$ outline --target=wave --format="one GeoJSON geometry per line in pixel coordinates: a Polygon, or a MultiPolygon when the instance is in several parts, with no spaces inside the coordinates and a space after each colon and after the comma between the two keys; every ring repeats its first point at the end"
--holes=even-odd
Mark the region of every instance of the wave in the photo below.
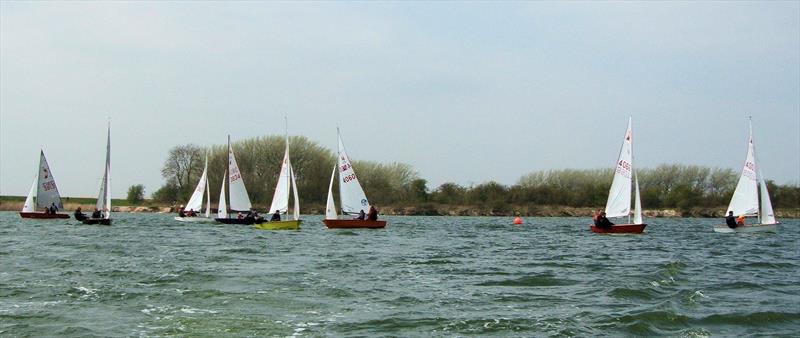
{"type": "Polygon", "coordinates": [[[489,281],[476,284],[478,286],[510,286],[514,287],[537,286],[563,286],[576,284],[578,282],[567,279],[562,279],[545,276],[527,276],[522,278],[491,281],[489,281]]]}

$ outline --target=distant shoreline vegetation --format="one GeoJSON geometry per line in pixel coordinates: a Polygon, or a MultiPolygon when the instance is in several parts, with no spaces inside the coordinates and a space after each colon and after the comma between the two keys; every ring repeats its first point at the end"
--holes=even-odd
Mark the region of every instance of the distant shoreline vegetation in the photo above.
{"type": "MultiPolygon", "coordinates": [[[[484,215],[508,215],[516,212],[534,214],[541,208],[601,208],[605,206],[614,168],[592,169],[567,169],[540,171],[523,175],[514,185],[504,185],[493,181],[467,186],[447,182],[433,189],[409,164],[395,163],[384,164],[370,161],[354,161],[353,165],[360,181],[372,204],[397,209],[410,208],[425,213],[446,214],[435,210],[473,209],[484,215]]],[[[725,209],[731,197],[739,176],[739,171],[690,165],[663,164],[653,168],[636,168],[644,210],[674,210],[683,215],[711,213],[710,209],[725,209]]],[[[202,173],[205,153],[209,154],[209,175],[212,203],[216,207],[223,173],[227,166],[227,145],[219,145],[203,148],[193,144],[174,146],[169,152],[161,172],[166,183],[152,195],[156,203],[182,204],[188,199],[202,173]]],[[[256,205],[270,205],[285,146],[284,136],[263,136],[237,141],[232,143],[251,201],[256,205]]],[[[290,140],[293,167],[297,176],[301,204],[312,208],[300,208],[309,211],[316,205],[324,206],[331,170],[335,163],[335,153],[303,136],[292,136],[290,140]]],[[[772,181],[766,180],[775,209],[800,209],[800,185],[777,185],[772,181]]]]}

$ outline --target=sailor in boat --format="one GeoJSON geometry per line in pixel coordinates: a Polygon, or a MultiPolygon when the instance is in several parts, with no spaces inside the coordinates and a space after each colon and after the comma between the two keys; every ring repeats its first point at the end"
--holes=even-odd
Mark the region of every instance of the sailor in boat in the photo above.
{"type": "Polygon", "coordinates": [[[180,207],[178,209],[178,213],[179,217],[186,217],[186,214],[184,210],[184,205],[180,205],[180,207]]]}
{"type": "Polygon", "coordinates": [[[264,219],[256,210],[253,210],[252,214],[254,219],[256,223],[261,223],[265,220],[264,219]]]}
{"type": "Polygon", "coordinates": [[[54,203],[55,202],[51,203],[51,205],[49,209],[50,213],[53,214],[57,213],[58,209],[55,205],[54,203]]]}
{"type": "Polygon", "coordinates": [[[79,221],[86,219],[86,214],[82,213],[82,211],[81,207],[79,207],[75,210],[74,214],[74,218],[79,221]]]}
{"type": "Polygon", "coordinates": [[[353,218],[356,220],[365,220],[366,216],[366,215],[363,209],[361,209],[357,217],[353,218]]]}
{"type": "Polygon", "coordinates": [[[736,218],[736,222],[737,226],[744,226],[745,224],[745,219],[744,215],[740,215],[736,218]]]}
{"type": "Polygon", "coordinates": [[[45,207],[44,210],[44,214],[51,214],[51,211],[49,207],[45,207]]]}
{"type": "Polygon", "coordinates": [[[101,211],[96,208],[92,214],[92,218],[101,218],[102,216],[102,215],[101,211]]]}
{"type": "Polygon", "coordinates": [[[606,212],[600,212],[600,213],[595,221],[595,225],[599,228],[607,229],[614,225],[606,216],[606,212]]]}
{"type": "Polygon", "coordinates": [[[186,216],[191,217],[195,217],[197,215],[195,211],[192,209],[190,209],[186,214],[186,216]]]}
{"type": "Polygon", "coordinates": [[[367,219],[371,221],[377,221],[378,217],[378,211],[375,207],[371,205],[367,216],[367,219]]]}
{"type": "Polygon", "coordinates": [[[281,221],[281,218],[279,210],[276,210],[272,215],[270,221],[271,222],[277,222],[281,221]]]}
{"type": "Polygon", "coordinates": [[[735,228],[737,227],[737,223],[736,218],[733,214],[733,211],[729,211],[729,213],[725,218],[726,223],[729,228],[735,228]]]}
{"type": "Polygon", "coordinates": [[[244,217],[244,215],[240,212],[238,212],[237,215],[237,219],[243,219],[244,217]]]}

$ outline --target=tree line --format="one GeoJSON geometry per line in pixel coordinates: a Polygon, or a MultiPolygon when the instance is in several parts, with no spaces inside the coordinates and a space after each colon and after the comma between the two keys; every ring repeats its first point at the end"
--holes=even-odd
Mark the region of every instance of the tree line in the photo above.
{"type": "MultiPolygon", "coordinates": [[[[402,163],[385,164],[362,160],[353,162],[357,175],[371,203],[381,206],[418,206],[436,204],[469,206],[500,211],[511,211],[514,206],[546,205],[578,207],[601,207],[605,205],[613,174],[613,168],[595,169],[567,169],[540,171],[523,175],[516,184],[508,185],[492,182],[466,186],[449,182],[432,189],[427,188],[427,183],[410,165],[402,163]]],[[[674,208],[684,210],[694,207],[727,207],[740,173],[734,170],[688,165],[664,164],[657,167],[637,169],[643,206],[647,209],[674,208]]],[[[207,153],[212,204],[217,205],[224,172],[227,168],[227,145],[217,145],[205,148],[192,144],[174,146],[169,152],[161,172],[166,183],[153,194],[153,200],[164,203],[181,204],[188,200],[203,170],[204,160],[207,153]]],[[[255,206],[263,208],[270,204],[285,149],[285,138],[280,136],[264,136],[235,142],[232,146],[251,200],[255,206]]],[[[331,173],[336,161],[336,153],[302,136],[289,137],[291,160],[299,188],[299,197],[304,205],[324,205],[331,173]]],[[[800,185],[777,185],[768,179],[767,184],[775,208],[800,208],[800,185]]],[[[334,194],[339,190],[334,180],[334,194]]]]}

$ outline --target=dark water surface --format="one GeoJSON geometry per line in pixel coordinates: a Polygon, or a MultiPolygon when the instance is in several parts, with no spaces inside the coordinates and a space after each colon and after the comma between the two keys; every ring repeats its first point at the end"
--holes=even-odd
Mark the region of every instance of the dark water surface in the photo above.
{"type": "Polygon", "coordinates": [[[389,227],[381,230],[325,230],[318,216],[306,216],[301,231],[274,232],[255,230],[244,226],[185,224],[172,221],[172,215],[116,213],[113,227],[76,225],[76,221],[21,220],[16,213],[0,212],[0,336],[144,336],[230,337],[235,336],[469,336],[777,336],[796,337],[800,335],[800,220],[785,220],[777,233],[753,234],[714,234],[711,228],[717,219],[651,219],[644,235],[602,236],[588,231],[586,218],[527,218],[523,226],[512,226],[509,217],[389,217],[389,227]]]}

